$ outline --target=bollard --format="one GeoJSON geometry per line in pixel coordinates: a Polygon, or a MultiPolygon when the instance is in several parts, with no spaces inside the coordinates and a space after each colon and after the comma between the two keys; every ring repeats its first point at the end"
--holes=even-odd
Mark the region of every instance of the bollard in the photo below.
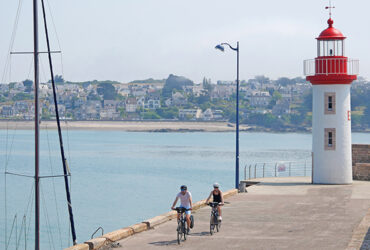
{"type": "Polygon", "coordinates": [[[254,178],[256,178],[256,172],[257,164],[255,164],[254,178]]]}
{"type": "Polygon", "coordinates": [[[275,165],[275,177],[277,177],[277,162],[275,165]]]}
{"type": "Polygon", "coordinates": [[[242,193],[246,192],[246,183],[244,182],[240,182],[239,185],[239,192],[242,193]]]}

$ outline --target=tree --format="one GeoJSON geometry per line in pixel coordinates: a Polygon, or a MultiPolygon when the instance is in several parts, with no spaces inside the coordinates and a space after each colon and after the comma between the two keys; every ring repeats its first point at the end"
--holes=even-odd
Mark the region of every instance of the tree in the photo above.
{"type": "Polygon", "coordinates": [[[295,81],[292,80],[286,77],[282,77],[278,79],[278,81],[277,79],[275,83],[282,86],[286,86],[288,85],[295,84],[295,81]]]}
{"type": "Polygon", "coordinates": [[[277,101],[281,100],[282,99],[282,95],[277,91],[273,91],[275,92],[273,93],[272,98],[267,108],[271,109],[276,105],[277,101]]]}
{"type": "Polygon", "coordinates": [[[165,119],[173,119],[178,117],[179,109],[175,107],[172,107],[168,108],[161,108],[156,110],[158,115],[161,117],[165,119]]]}
{"type": "Polygon", "coordinates": [[[143,119],[160,119],[161,117],[159,115],[152,111],[145,111],[147,112],[143,112],[142,115],[143,119]]]}
{"type": "Polygon", "coordinates": [[[112,83],[99,83],[97,89],[97,91],[99,95],[103,95],[104,100],[115,100],[117,95],[116,89],[114,87],[112,83]]]}
{"type": "Polygon", "coordinates": [[[366,110],[365,108],[364,114],[362,118],[363,124],[365,127],[370,128],[370,105],[367,105],[366,110]]]}
{"type": "Polygon", "coordinates": [[[206,90],[207,90],[208,95],[213,89],[214,87],[212,84],[210,79],[206,79],[204,76],[203,81],[203,88],[206,90]]]}
{"type": "Polygon", "coordinates": [[[260,76],[255,76],[255,78],[258,82],[262,84],[266,84],[270,82],[270,79],[269,78],[264,76],[265,75],[258,75],[260,76]]]}
{"type": "Polygon", "coordinates": [[[26,92],[30,93],[32,90],[33,81],[28,79],[27,79],[22,82],[25,88],[26,88],[25,91],[26,92]]]}
{"type": "Polygon", "coordinates": [[[183,87],[186,86],[193,86],[194,84],[194,82],[186,78],[181,76],[177,76],[172,74],[170,74],[166,81],[164,86],[162,90],[162,96],[166,98],[172,97],[171,96],[173,91],[176,90],[183,90],[183,87]]]}
{"type": "Polygon", "coordinates": [[[6,102],[6,100],[7,100],[4,96],[0,95],[0,104],[2,102],[6,102]]]}
{"type": "Polygon", "coordinates": [[[55,75],[54,79],[55,83],[64,83],[64,79],[63,79],[62,75],[55,75]]]}
{"type": "Polygon", "coordinates": [[[27,100],[31,100],[33,99],[33,95],[25,93],[18,93],[14,96],[13,96],[12,100],[14,101],[27,100]]]}

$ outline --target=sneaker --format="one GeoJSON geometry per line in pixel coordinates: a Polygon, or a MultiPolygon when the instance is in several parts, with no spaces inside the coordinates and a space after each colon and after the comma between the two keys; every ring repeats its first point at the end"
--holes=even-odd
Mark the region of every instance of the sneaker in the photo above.
{"type": "Polygon", "coordinates": [[[190,232],[190,229],[188,227],[187,229],[187,233],[189,236],[190,232]]]}
{"type": "Polygon", "coordinates": [[[218,221],[222,221],[222,217],[220,216],[218,216],[218,221]]]}

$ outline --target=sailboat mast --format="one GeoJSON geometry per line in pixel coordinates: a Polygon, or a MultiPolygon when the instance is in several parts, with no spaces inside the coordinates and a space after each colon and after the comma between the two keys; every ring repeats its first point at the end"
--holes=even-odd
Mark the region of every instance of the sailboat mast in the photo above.
{"type": "Polygon", "coordinates": [[[56,88],[54,78],[53,66],[52,62],[50,45],[46,17],[44,0],[41,0],[43,17],[44,21],[44,25],[46,38],[46,42],[47,46],[49,62],[53,92],[55,110],[57,123],[58,132],[60,145],[60,150],[63,167],[65,185],[68,207],[70,222],[73,244],[76,245],[77,243],[75,228],[73,215],[71,197],[69,187],[68,177],[69,173],[67,170],[67,164],[64,149],[61,129],[59,113],[57,98],[56,92],[56,88]]]}
{"type": "Polygon", "coordinates": [[[40,194],[39,185],[39,92],[39,62],[38,58],[39,54],[38,33],[38,5],[37,0],[33,0],[33,15],[34,49],[34,71],[35,105],[35,177],[34,175],[35,181],[35,250],[40,250],[40,211],[39,207],[40,199],[39,192],[40,194]]]}

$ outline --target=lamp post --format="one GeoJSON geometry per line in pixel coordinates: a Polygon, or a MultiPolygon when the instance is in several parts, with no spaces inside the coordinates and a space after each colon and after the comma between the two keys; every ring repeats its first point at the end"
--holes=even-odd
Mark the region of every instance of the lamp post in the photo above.
{"type": "Polygon", "coordinates": [[[228,45],[230,49],[236,51],[237,53],[237,79],[236,98],[236,154],[235,158],[236,162],[235,169],[235,188],[238,189],[239,187],[239,42],[237,42],[237,47],[235,48],[230,45],[231,44],[226,43],[222,43],[216,46],[215,48],[223,52],[224,52],[224,45],[228,45]]]}

